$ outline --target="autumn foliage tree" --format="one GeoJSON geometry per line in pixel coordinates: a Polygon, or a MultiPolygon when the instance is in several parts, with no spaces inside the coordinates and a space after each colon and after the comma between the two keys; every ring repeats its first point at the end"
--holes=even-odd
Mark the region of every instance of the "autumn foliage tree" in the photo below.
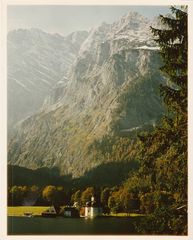
{"type": "Polygon", "coordinates": [[[45,198],[47,201],[53,203],[51,204],[55,203],[57,196],[57,188],[55,186],[50,185],[46,186],[43,190],[42,194],[43,198],[45,198]]]}
{"type": "Polygon", "coordinates": [[[89,187],[85,189],[86,190],[82,192],[81,197],[81,202],[84,206],[86,203],[87,202],[91,201],[91,197],[95,195],[94,194],[95,192],[93,187],[89,187]]]}

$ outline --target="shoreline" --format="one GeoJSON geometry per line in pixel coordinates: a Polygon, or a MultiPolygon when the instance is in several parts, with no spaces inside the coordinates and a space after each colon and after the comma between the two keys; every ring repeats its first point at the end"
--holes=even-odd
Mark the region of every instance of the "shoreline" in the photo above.
{"type": "MultiPolygon", "coordinates": [[[[10,217],[41,217],[41,213],[50,207],[51,206],[8,206],[7,209],[7,216],[10,217]],[[32,216],[26,216],[25,213],[28,212],[32,213],[32,216]]],[[[139,217],[144,216],[144,214],[134,213],[113,213],[109,214],[104,214],[100,217],[119,217],[117,218],[124,217],[139,217]]]]}

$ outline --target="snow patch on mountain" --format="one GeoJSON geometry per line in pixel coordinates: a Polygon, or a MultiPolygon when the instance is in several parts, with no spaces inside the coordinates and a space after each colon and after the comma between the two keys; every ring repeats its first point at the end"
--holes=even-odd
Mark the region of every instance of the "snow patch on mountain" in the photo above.
{"type": "Polygon", "coordinates": [[[142,49],[153,50],[157,50],[155,51],[160,50],[160,47],[157,46],[153,47],[148,46],[144,45],[145,46],[138,47],[135,49],[142,49]]]}

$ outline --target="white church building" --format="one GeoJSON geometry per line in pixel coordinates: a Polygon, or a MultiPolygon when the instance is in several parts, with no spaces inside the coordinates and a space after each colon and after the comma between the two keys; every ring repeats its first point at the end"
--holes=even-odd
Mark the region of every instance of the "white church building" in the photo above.
{"type": "Polygon", "coordinates": [[[102,216],[102,207],[98,204],[96,202],[94,198],[95,197],[91,197],[91,201],[87,202],[85,208],[85,217],[89,218],[93,218],[98,216],[102,216]]]}

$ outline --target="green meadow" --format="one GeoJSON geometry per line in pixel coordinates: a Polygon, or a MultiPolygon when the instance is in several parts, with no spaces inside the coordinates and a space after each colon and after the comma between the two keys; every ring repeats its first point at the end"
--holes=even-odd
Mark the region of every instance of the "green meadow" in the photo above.
{"type": "Polygon", "coordinates": [[[23,213],[29,212],[33,214],[34,215],[41,215],[41,213],[45,210],[49,208],[48,206],[16,206],[12,207],[8,207],[8,216],[22,216],[25,214],[23,213]]]}

